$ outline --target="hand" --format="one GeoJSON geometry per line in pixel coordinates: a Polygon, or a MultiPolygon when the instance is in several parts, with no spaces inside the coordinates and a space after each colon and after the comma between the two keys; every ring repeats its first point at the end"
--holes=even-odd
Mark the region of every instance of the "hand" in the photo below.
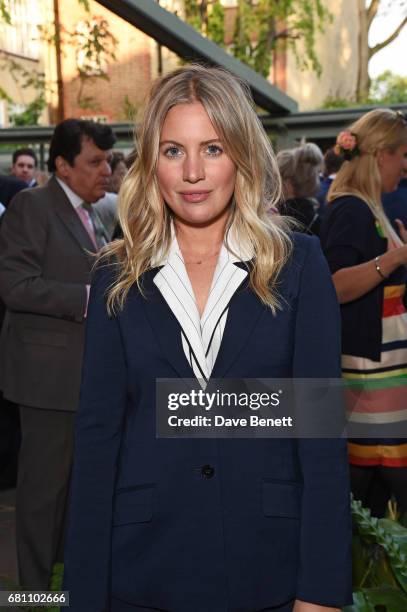
{"type": "Polygon", "coordinates": [[[340,608],[325,606],[320,605],[302,601],[296,600],[294,604],[293,612],[340,612],[340,608]]]}
{"type": "Polygon", "coordinates": [[[395,221],[397,225],[400,237],[405,244],[407,244],[407,230],[404,225],[404,224],[400,219],[396,219],[395,221]]]}

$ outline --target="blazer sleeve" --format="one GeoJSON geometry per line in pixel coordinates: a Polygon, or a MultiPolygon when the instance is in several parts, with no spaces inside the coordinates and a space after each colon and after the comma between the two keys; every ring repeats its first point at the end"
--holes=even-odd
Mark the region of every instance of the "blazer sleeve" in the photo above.
{"type": "Polygon", "coordinates": [[[126,401],[126,365],[117,317],[111,318],[107,315],[105,293],[113,278],[105,266],[96,272],[91,288],[87,323],[85,348],[80,399],[76,422],[75,445],[71,501],[65,557],[64,589],[70,592],[70,612],[108,612],[110,592],[110,556],[113,497],[126,401]]]}
{"type": "MultiPolygon", "coordinates": [[[[297,599],[321,605],[341,607],[352,602],[351,561],[351,532],[349,475],[346,440],[333,438],[321,439],[304,439],[298,439],[298,455],[303,478],[303,492],[301,517],[300,564],[297,588],[297,599]]],[[[337,378],[341,377],[340,362],[340,319],[339,308],[329,269],[316,238],[308,238],[308,250],[301,274],[295,334],[295,345],[293,377],[298,378],[337,378]]]]}
{"type": "MultiPolygon", "coordinates": [[[[66,318],[79,321],[83,320],[86,307],[87,293],[85,284],[63,282],[44,277],[43,270],[47,246],[47,231],[49,222],[47,209],[29,189],[16,195],[4,216],[1,227],[0,240],[1,261],[0,266],[0,295],[9,310],[34,313],[60,318],[66,318]]],[[[54,255],[63,258],[63,252],[54,255]]]]}
{"type": "Polygon", "coordinates": [[[375,232],[375,221],[373,215],[365,202],[353,196],[348,196],[343,198],[335,204],[327,205],[333,207],[327,213],[322,225],[321,240],[326,259],[332,274],[343,268],[357,265],[366,261],[366,254],[369,250],[368,246],[375,232]]]}

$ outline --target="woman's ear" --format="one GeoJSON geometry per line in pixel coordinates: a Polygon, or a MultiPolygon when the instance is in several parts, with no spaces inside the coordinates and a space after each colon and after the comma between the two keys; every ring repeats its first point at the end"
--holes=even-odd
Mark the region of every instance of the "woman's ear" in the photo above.
{"type": "Polygon", "coordinates": [[[379,149],[376,154],[376,159],[379,167],[380,169],[383,165],[385,150],[383,149],[379,149]]]}

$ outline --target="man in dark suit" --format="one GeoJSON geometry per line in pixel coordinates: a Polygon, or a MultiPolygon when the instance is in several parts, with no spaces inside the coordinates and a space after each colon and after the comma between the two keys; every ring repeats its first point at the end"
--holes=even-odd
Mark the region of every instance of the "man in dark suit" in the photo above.
{"type": "Polygon", "coordinates": [[[23,147],[13,152],[11,173],[17,178],[25,182],[28,187],[36,187],[38,184],[35,177],[35,174],[37,170],[38,162],[35,152],[31,147],[23,147]]]}
{"type": "Polygon", "coordinates": [[[72,457],[74,412],[78,401],[90,274],[94,259],[91,255],[111,238],[100,217],[92,208],[92,204],[104,197],[111,171],[108,163],[115,137],[108,126],[70,118],[56,127],[50,146],[49,169],[54,175],[46,186],[23,191],[16,196],[4,216],[0,239],[0,294],[7,308],[0,346],[0,384],[6,398],[19,405],[22,430],[22,443],[19,460],[16,509],[18,562],[21,586],[39,590],[48,589],[53,564],[62,559],[65,524],[65,509],[68,495],[72,457]]]}

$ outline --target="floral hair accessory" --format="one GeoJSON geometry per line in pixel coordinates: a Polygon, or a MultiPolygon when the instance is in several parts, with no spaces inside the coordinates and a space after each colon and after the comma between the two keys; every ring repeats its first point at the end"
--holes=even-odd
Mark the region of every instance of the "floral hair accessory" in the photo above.
{"type": "Polygon", "coordinates": [[[357,136],[349,131],[344,131],[339,133],[337,137],[336,144],[334,150],[337,155],[342,155],[345,159],[349,161],[361,153],[358,148],[357,136]]]}

